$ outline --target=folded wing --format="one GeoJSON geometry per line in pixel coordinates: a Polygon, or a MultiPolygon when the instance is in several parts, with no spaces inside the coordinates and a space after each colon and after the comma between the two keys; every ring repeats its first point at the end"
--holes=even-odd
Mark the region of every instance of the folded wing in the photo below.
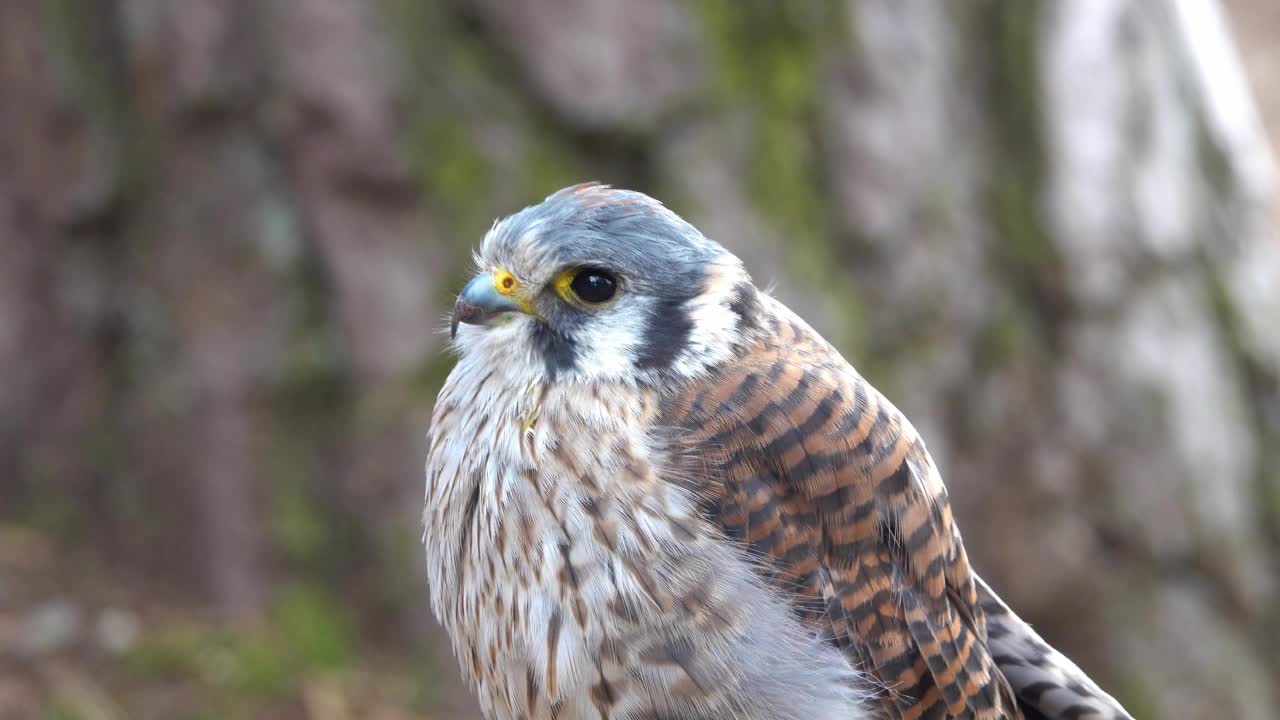
{"type": "Polygon", "coordinates": [[[882,688],[877,697],[890,718],[1022,718],[1011,688],[992,658],[984,609],[940,477],[915,428],[826,342],[779,304],[769,302],[762,337],[751,350],[704,381],[695,382],[667,402],[662,424],[678,430],[678,454],[694,466],[680,475],[703,478],[696,489],[705,499],[708,514],[729,535],[760,556],[762,572],[792,597],[798,613],[882,688]]]}

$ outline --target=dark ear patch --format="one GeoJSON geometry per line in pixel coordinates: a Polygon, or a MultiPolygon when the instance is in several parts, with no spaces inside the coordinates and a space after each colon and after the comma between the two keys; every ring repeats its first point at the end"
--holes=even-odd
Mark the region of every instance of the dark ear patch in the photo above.
{"type": "Polygon", "coordinates": [[[553,379],[563,372],[568,372],[574,370],[577,364],[577,357],[575,349],[571,341],[551,328],[545,322],[535,322],[533,326],[533,340],[535,348],[546,364],[547,373],[548,377],[553,379]]]}
{"type": "Polygon", "coordinates": [[[730,311],[738,316],[738,329],[742,335],[759,329],[760,304],[755,287],[749,282],[740,282],[733,288],[733,296],[729,306],[730,311]]]}
{"type": "Polygon", "coordinates": [[[688,298],[679,297],[659,300],[653,308],[646,322],[643,341],[636,357],[635,366],[639,369],[667,369],[686,347],[693,327],[693,323],[685,306],[688,298]]]}

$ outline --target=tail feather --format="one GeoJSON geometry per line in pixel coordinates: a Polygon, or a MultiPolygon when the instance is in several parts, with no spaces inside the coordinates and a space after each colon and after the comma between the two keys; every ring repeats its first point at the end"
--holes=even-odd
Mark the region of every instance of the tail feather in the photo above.
{"type": "Polygon", "coordinates": [[[1026,706],[1028,719],[1042,717],[1046,720],[1077,718],[1084,720],[1133,720],[1132,716],[1112,697],[1100,688],[1073,662],[1044,642],[1035,631],[1008,608],[981,578],[977,578],[979,604],[986,616],[988,645],[994,661],[1010,683],[1021,705],[1026,706]]]}

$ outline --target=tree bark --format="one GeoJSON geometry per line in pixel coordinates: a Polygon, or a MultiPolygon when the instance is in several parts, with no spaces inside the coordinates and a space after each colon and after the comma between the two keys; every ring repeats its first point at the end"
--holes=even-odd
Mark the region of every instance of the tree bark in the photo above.
{"type": "Polygon", "coordinates": [[[925,2],[901,8],[867,1],[851,5],[856,53],[838,67],[829,96],[836,105],[834,178],[844,230],[862,251],[850,275],[875,314],[864,360],[920,425],[943,466],[976,565],[1050,640],[1107,678],[1138,717],[1266,717],[1276,701],[1274,645],[1258,641],[1258,629],[1274,623],[1277,556],[1274,506],[1280,426],[1274,413],[1280,352],[1268,327],[1278,315],[1280,256],[1269,220],[1271,157],[1215,3],[1061,2],[971,5],[972,17],[925,2]],[[880,334],[917,344],[880,346],[880,334]],[[908,57],[923,69],[904,75],[908,57]]]}

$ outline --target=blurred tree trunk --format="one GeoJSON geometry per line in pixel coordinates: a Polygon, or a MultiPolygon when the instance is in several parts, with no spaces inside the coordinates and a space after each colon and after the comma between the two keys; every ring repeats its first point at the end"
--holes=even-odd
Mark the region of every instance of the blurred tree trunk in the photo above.
{"type": "Polygon", "coordinates": [[[1107,676],[1138,717],[1268,717],[1275,704],[1276,648],[1257,629],[1276,626],[1277,534],[1280,351],[1274,330],[1280,311],[1280,250],[1269,222],[1271,156],[1214,2],[1072,2],[964,4],[854,2],[850,6],[853,51],[837,63],[826,87],[829,177],[836,198],[834,225],[849,252],[846,270],[866,308],[864,346],[854,359],[915,417],[940,460],[977,566],[1054,642],[1107,676]]]}
{"type": "Polygon", "coordinates": [[[416,560],[421,439],[430,412],[429,393],[417,391],[423,366],[435,364],[444,275],[459,261],[439,253],[416,179],[406,161],[405,60],[377,6],[318,0],[286,3],[23,0],[0,5],[0,248],[0,400],[0,512],[36,523],[127,575],[138,570],[192,588],[233,622],[262,619],[274,584],[323,583],[351,610],[367,610],[381,639],[401,648],[430,639],[431,624],[416,560]]]}
{"type": "MultiPolygon", "coordinates": [[[[252,617],[263,608],[269,535],[261,517],[275,501],[266,454],[284,444],[318,441],[285,425],[297,419],[279,408],[308,392],[350,382],[365,401],[355,427],[335,417],[316,453],[312,493],[347,477],[353,480],[325,501],[336,514],[353,499],[352,513],[406,512],[397,525],[416,523],[404,499],[420,492],[404,479],[416,476],[418,426],[403,422],[404,405],[377,404],[376,391],[412,372],[435,344],[438,264],[431,264],[414,182],[398,155],[401,131],[393,114],[399,82],[390,39],[371,14],[344,3],[119,2],[90,6],[68,0],[41,4],[24,0],[4,7],[4,161],[0,198],[4,228],[0,355],[13,370],[0,385],[6,409],[0,453],[6,470],[5,495],[27,506],[89,493],[107,504],[92,520],[116,517],[122,549],[158,569],[194,568],[213,598],[233,616],[252,617]],[[360,436],[337,452],[353,464],[333,463],[332,434],[353,427],[360,436]],[[343,339],[331,343],[328,313],[334,314],[343,339]],[[337,301],[325,301],[331,283],[337,301]]],[[[93,517],[93,507],[66,511],[93,517]]]]}
{"type": "Polygon", "coordinates": [[[940,4],[859,2],[850,5],[855,50],[838,63],[827,88],[836,227],[851,250],[846,268],[868,310],[865,349],[857,358],[921,426],[942,465],[978,568],[1057,644],[1107,676],[1138,717],[1269,717],[1276,702],[1276,645],[1259,639],[1258,628],[1276,627],[1280,466],[1280,351],[1275,330],[1280,313],[1280,246],[1268,221],[1272,157],[1214,2],[1073,2],[940,4]]]}
{"type": "Polygon", "coordinates": [[[124,47],[126,71],[138,90],[128,102],[145,141],[143,175],[130,220],[139,290],[150,295],[142,300],[156,315],[153,326],[135,324],[135,342],[153,352],[154,366],[133,369],[146,379],[136,408],[146,444],[132,452],[133,466],[160,484],[160,476],[185,478],[189,484],[197,546],[214,601],[235,618],[251,618],[262,612],[266,598],[265,555],[260,508],[266,498],[255,440],[262,432],[264,395],[288,334],[287,299],[274,290],[280,278],[270,262],[271,214],[283,212],[280,183],[274,176],[257,120],[263,76],[260,20],[252,4],[193,1],[177,3],[122,2],[115,23],[124,47]],[[164,438],[165,451],[157,451],[154,438],[164,438]]]}
{"type": "MultiPolygon", "coordinates": [[[[102,422],[116,410],[111,354],[121,340],[117,242],[119,117],[101,97],[88,92],[59,49],[66,37],[48,31],[49,7],[34,0],[20,0],[0,6],[0,167],[0,363],[4,368],[0,391],[0,509],[31,509],[36,521],[56,531],[67,531],[90,514],[85,506],[109,505],[108,495],[95,479],[116,454],[117,433],[101,432],[102,422]]],[[[109,530],[110,522],[95,529],[109,530]]]]}

